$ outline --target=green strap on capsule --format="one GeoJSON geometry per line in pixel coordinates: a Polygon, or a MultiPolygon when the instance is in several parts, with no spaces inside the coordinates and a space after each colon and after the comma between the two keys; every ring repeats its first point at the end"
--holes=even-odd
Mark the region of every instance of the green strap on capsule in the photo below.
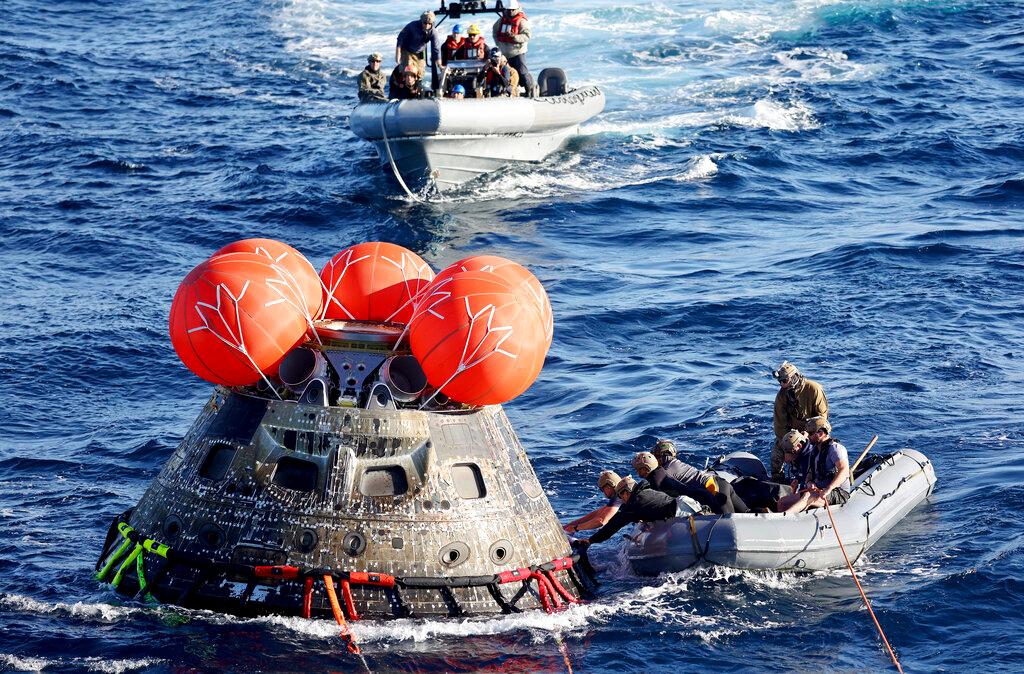
{"type": "Polygon", "coordinates": [[[140,552],[136,559],[136,571],[139,589],[137,590],[141,595],[146,589],[146,582],[144,574],[145,560],[145,555],[140,552]]]}
{"type": "Polygon", "coordinates": [[[120,585],[124,573],[131,565],[142,553],[144,548],[141,543],[136,545],[131,554],[127,557],[118,570],[111,582],[111,583],[115,589],[120,585]]]}
{"type": "Polygon", "coordinates": [[[102,582],[106,577],[113,566],[120,558],[131,544],[131,541],[126,539],[108,559],[101,570],[96,575],[96,579],[102,582]]]}
{"type": "Polygon", "coordinates": [[[152,539],[146,539],[143,543],[145,550],[162,557],[166,559],[167,557],[167,553],[170,549],[168,545],[161,544],[152,539]]]}

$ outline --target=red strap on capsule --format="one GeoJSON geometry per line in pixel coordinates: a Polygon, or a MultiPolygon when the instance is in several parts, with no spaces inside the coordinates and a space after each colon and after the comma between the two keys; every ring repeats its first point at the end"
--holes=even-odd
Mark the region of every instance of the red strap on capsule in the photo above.
{"type": "Polygon", "coordinates": [[[303,617],[307,619],[311,618],[312,598],[313,584],[314,582],[312,577],[306,577],[304,582],[303,603],[303,617]]]}
{"type": "Polygon", "coordinates": [[[360,617],[356,610],[351,590],[350,582],[347,580],[341,580],[340,585],[343,599],[351,620],[355,621],[360,619],[360,617]]]}
{"type": "Polygon", "coordinates": [[[545,571],[544,573],[547,579],[554,589],[566,602],[574,604],[582,603],[581,600],[572,595],[557,579],[552,571],[545,571]]]}
{"type": "Polygon", "coordinates": [[[562,558],[553,560],[550,562],[551,570],[556,571],[566,570],[573,567],[573,559],[570,557],[564,557],[562,558]]]}
{"type": "Polygon", "coordinates": [[[519,568],[513,570],[501,572],[497,576],[498,582],[502,584],[519,581],[525,581],[532,577],[533,573],[529,568],[519,568]]]}
{"type": "Polygon", "coordinates": [[[254,576],[262,578],[279,578],[289,580],[293,580],[299,577],[299,568],[292,566],[254,566],[254,576]]]}
{"type": "Polygon", "coordinates": [[[356,584],[367,585],[391,588],[395,586],[395,577],[386,574],[358,572],[349,572],[346,577],[350,582],[356,584]]]}

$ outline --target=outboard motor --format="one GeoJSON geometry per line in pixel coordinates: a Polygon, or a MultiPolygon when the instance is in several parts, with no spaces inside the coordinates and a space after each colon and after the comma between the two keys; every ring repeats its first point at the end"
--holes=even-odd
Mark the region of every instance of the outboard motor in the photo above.
{"type": "Polygon", "coordinates": [[[381,378],[391,391],[394,400],[402,402],[412,402],[421,396],[427,385],[427,379],[417,359],[411,355],[390,357],[381,368],[381,378]]]}
{"type": "Polygon", "coordinates": [[[545,68],[540,73],[538,77],[539,93],[540,97],[546,97],[564,95],[567,91],[567,79],[563,70],[559,68],[545,68]]]}

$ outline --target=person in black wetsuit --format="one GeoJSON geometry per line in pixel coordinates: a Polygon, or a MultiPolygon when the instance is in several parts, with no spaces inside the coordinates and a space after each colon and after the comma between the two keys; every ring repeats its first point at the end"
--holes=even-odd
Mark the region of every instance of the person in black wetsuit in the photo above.
{"type": "Polygon", "coordinates": [[[644,521],[649,522],[667,519],[676,516],[677,504],[675,499],[663,492],[654,489],[645,481],[637,482],[629,475],[620,480],[616,488],[616,494],[625,502],[615,515],[596,533],[588,539],[583,539],[576,542],[575,546],[585,548],[592,544],[606,541],[628,524],[644,521]]]}
{"type": "MultiPolygon", "coordinates": [[[[702,489],[718,496],[712,500],[716,504],[709,507],[717,514],[748,513],[749,509],[744,501],[737,495],[728,481],[720,477],[698,469],[677,459],[677,451],[672,441],[663,439],[657,441],[654,447],[653,457],[650,453],[641,453],[655,458],[657,463],[667,476],[693,490],[702,489]]],[[[646,477],[653,485],[656,479],[661,483],[662,479],[646,477]]],[[[690,496],[704,505],[705,503],[691,494],[682,494],[690,496]]],[[[658,473],[655,468],[651,473],[658,473]]],[[[633,460],[635,467],[637,459],[633,460]]]]}

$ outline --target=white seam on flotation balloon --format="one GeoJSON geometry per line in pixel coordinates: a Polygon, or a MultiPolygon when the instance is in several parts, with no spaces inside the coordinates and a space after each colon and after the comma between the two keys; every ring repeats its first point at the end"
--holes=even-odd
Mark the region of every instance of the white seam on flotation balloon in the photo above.
{"type": "MultiPolygon", "coordinates": [[[[340,276],[334,279],[334,272],[338,263],[333,259],[328,262],[328,266],[331,267],[332,283],[332,287],[328,288],[321,278],[321,282],[327,295],[327,307],[332,302],[336,303],[347,316],[350,319],[355,320],[354,316],[334,295],[340,285],[342,280],[350,267],[357,263],[370,257],[368,254],[354,260],[352,260],[353,250],[344,251],[347,255],[347,260],[340,276]]],[[[324,316],[327,312],[326,305],[323,311],[324,316]]]]}

